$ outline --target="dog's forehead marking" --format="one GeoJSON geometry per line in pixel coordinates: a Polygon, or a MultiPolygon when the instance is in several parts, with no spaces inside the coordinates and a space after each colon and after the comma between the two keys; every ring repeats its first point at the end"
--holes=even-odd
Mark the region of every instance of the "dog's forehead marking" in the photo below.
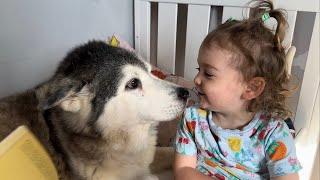
{"type": "Polygon", "coordinates": [[[125,65],[122,70],[123,75],[124,73],[125,79],[127,78],[131,78],[135,77],[138,78],[142,78],[146,76],[148,76],[148,71],[146,69],[139,67],[141,66],[129,65],[125,65]]]}

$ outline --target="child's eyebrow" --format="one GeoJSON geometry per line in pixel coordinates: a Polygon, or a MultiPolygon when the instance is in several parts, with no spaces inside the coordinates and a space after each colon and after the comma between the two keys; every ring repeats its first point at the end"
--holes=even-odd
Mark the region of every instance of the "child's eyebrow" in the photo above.
{"type": "Polygon", "coordinates": [[[209,64],[205,63],[203,63],[203,66],[207,68],[214,69],[215,71],[219,71],[217,68],[209,64]]]}

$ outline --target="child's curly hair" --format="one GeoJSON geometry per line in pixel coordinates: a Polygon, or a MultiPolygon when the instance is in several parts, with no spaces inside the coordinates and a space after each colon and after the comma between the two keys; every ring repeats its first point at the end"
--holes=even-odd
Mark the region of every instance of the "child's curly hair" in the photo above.
{"type": "Polygon", "coordinates": [[[200,49],[207,49],[213,46],[218,46],[218,47],[229,51],[233,53],[232,63],[242,74],[245,81],[247,82],[255,77],[263,77],[266,83],[264,90],[261,95],[251,101],[247,107],[249,112],[265,111],[275,113],[279,116],[284,118],[291,114],[291,113],[285,104],[286,96],[288,90],[285,88],[289,80],[286,67],[285,56],[285,50],[281,43],[283,41],[287,24],[284,12],[279,9],[275,10],[271,1],[254,1],[254,7],[251,9],[249,18],[241,21],[233,20],[229,20],[221,25],[216,29],[208,34],[202,43],[200,49]],[[277,27],[275,33],[274,33],[264,25],[263,14],[275,18],[277,22],[277,27]]]}

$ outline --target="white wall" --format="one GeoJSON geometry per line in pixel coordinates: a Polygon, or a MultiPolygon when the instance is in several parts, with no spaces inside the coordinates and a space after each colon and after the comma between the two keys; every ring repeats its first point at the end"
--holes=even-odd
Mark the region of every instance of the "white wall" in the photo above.
{"type": "Polygon", "coordinates": [[[114,33],[118,34],[132,45],[133,41],[133,1],[129,0],[26,0],[0,0],[0,97],[1,97],[30,88],[51,76],[55,69],[58,63],[64,56],[66,52],[76,45],[94,39],[99,39],[103,40],[114,33]]]}

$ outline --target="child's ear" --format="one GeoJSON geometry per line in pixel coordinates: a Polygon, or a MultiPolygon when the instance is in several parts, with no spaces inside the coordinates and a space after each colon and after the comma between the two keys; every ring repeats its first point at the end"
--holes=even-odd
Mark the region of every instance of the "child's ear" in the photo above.
{"type": "Polygon", "coordinates": [[[263,91],[266,83],[264,78],[260,77],[253,77],[247,84],[247,86],[245,90],[242,95],[242,99],[243,98],[247,100],[251,100],[259,96],[263,91]]]}

